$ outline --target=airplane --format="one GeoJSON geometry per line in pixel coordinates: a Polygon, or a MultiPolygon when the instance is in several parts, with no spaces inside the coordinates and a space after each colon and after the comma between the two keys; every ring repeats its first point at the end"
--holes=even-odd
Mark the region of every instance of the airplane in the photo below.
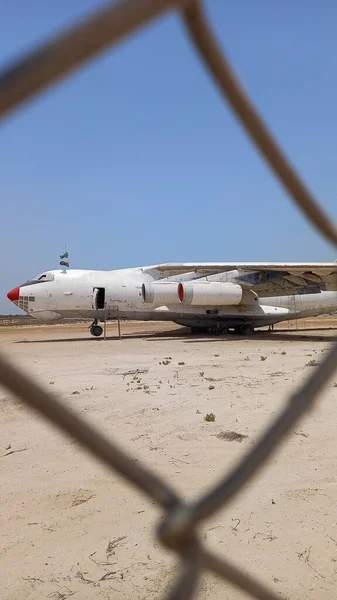
{"type": "Polygon", "coordinates": [[[89,332],[96,337],[102,336],[103,330],[99,323],[110,320],[170,321],[190,328],[193,334],[207,332],[216,335],[226,335],[231,330],[240,335],[251,335],[255,328],[270,326],[282,321],[336,312],[337,308],[337,261],[329,263],[200,263],[171,263],[103,271],[65,268],[43,272],[7,293],[8,299],[30,316],[48,322],[68,317],[93,320],[89,332]]]}

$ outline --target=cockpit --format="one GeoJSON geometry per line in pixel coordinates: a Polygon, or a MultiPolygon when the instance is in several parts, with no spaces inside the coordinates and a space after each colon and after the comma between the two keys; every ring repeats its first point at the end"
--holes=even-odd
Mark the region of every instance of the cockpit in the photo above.
{"type": "Polygon", "coordinates": [[[50,282],[54,281],[55,277],[54,273],[48,272],[44,272],[46,273],[41,273],[30,279],[25,283],[20,286],[22,287],[26,287],[26,286],[38,284],[46,282],[50,282]]]}
{"type": "Polygon", "coordinates": [[[53,281],[55,277],[54,274],[50,273],[51,272],[47,272],[38,275],[32,278],[30,281],[53,281]]]}

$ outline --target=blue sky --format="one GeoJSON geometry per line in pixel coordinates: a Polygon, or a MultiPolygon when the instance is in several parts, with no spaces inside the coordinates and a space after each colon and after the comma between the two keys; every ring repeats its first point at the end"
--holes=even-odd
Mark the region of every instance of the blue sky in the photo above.
{"type": "MultiPolygon", "coordinates": [[[[59,255],[67,243],[72,267],[109,269],[171,261],[320,261],[336,259],[337,252],[312,229],[270,172],[220,96],[190,44],[177,14],[172,13],[147,27],[31,101],[1,122],[0,141],[0,195],[1,199],[0,246],[0,313],[15,312],[6,297],[7,291],[41,271],[59,267],[59,255]]],[[[337,135],[336,32],[337,4],[330,0],[270,2],[266,0],[230,2],[214,0],[204,4],[222,46],[266,121],[306,182],[333,218],[337,219],[337,135]]],[[[40,0],[4,0],[0,8],[1,29],[0,54],[3,65],[101,4],[92,0],[47,2],[40,0]]]]}

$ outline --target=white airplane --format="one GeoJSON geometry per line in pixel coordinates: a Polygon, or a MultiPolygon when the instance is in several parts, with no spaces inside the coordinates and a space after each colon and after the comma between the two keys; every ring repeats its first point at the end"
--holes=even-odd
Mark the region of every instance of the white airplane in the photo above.
{"type": "Polygon", "coordinates": [[[327,263],[183,263],[164,264],[107,271],[63,269],[44,272],[12,290],[7,295],[8,299],[31,316],[43,321],[55,321],[67,316],[93,320],[90,329],[91,334],[96,337],[103,334],[99,321],[114,320],[118,317],[123,320],[158,321],[171,321],[191,328],[192,333],[207,331],[214,334],[227,334],[231,328],[238,334],[251,335],[255,328],[274,324],[282,321],[320,315],[337,311],[337,262],[327,263]]]}

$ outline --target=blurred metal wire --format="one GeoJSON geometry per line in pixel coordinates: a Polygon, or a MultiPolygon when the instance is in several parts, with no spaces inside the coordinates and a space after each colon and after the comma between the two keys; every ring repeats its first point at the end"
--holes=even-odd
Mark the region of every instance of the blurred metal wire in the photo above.
{"type": "MultiPolygon", "coordinates": [[[[179,554],[181,558],[180,572],[167,597],[170,600],[188,600],[195,597],[201,572],[206,569],[220,576],[259,600],[279,600],[280,596],[224,559],[209,552],[199,541],[197,524],[227,504],[266,463],[270,455],[274,452],[297,421],[313,406],[324,386],[337,369],[337,345],[333,345],[325,359],[301,388],[291,395],[280,414],[266,430],[254,447],[218,485],[203,497],[192,503],[185,503],[173,489],[160,477],[128,455],[81,418],[70,412],[57,398],[26,374],[16,368],[4,357],[0,355],[0,383],[63,431],[80,441],[89,451],[163,507],[166,512],[157,534],[164,545],[179,554]]],[[[33,96],[136,29],[170,9],[179,10],[191,39],[225,98],[263,156],[299,208],[326,239],[337,246],[337,230],[296,173],[289,161],[277,145],[268,129],[246,95],[210,31],[198,0],[127,0],[111,3],[36,50],[0,73],[0,117],[6,115],[33,96]]]]}

